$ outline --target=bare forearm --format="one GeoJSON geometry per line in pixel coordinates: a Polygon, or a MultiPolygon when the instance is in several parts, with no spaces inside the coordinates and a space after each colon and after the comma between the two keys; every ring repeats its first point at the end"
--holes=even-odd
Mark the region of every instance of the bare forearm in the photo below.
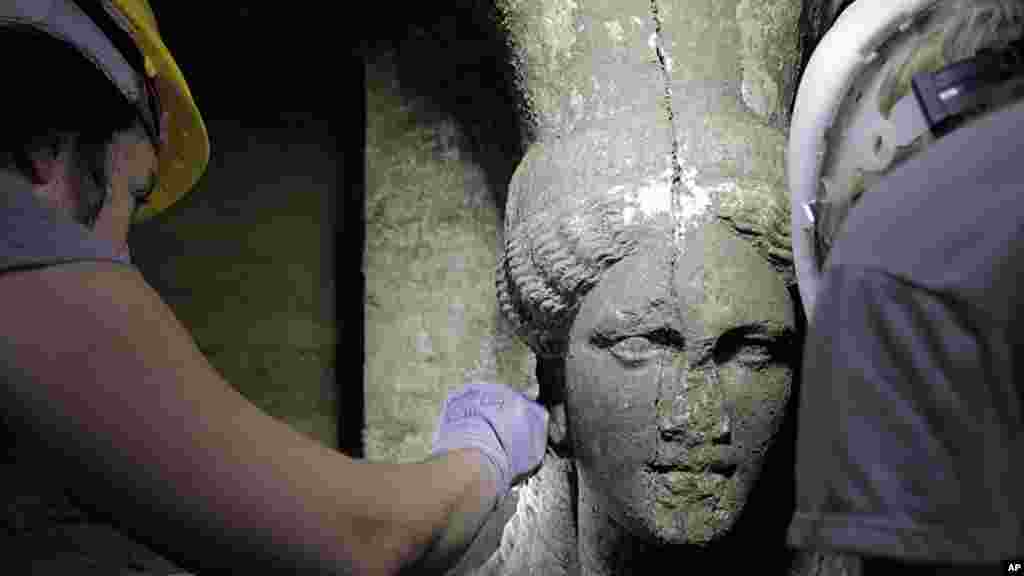
{"type": "Polygon", "coordinates": [[[307,441],[294,434],[281,433],[280,439],[292,436],[294,444],[277,446],[272,449],[282,468],[291,467],[290,481],[268,469],[266,478],[282,481],[277,498],[271,492],[264,495],[287,508],[289,498],[280,498],[289,491],[297,504],[289,549],[307,551],[300,555],[330,574],[386,575],[403,573],[442,574],[459,560],[493,507],[496,491],[490,470],[483,462],[483,457],[477,450],[457,450],[421,463],[400,464],[357,461],[307,441]],[[310,473],[297,472],[304,465],[310,473]]]}
{"type": "MultiPolygon", "coordinates": [[[[441,574],[455,565],[466,551],[494,509],[497,499],[496,479],[492,470],[484,463],[482,454],[474,449],[451,452],[423,464],[429,482],[449,484],[440,492],[450,500],[441,517],[433,519],[434,525],[427,528],[430,535],[427,546],[415,561],[402,567],[407,571],[413,571],[418,574],[441,574]]],[[[425,497],[430,497],[437,487],[420,492],[425,497]]]]}
{"type": "MultiPolygon", "coordinates": [[[[242,416],[234,424],[248,429],[249,441],[212,452],[210,460],[192,467],[192,480],[167,478],[175,493],[164,500],[167,504],[156,519],[132,504],[143,498],[123,498],[132,489],[116,481],[92,491],[117,517],[118,523],[189,568],[202,571],[232,568],[257,570],[269,567],[299,574],[389,575],[402,573],[441,574],[458,561],[493,505],[495,489],[477,451],[460,450],[417,464],[396,464],[355,461],[300,436],[285,425],[248,407],[252,419],[242,416]],[[216,454],[232,454],[231,458],[211,457],[216,454]],[[118,510],[119,499],[129,506],[118,510]]],[[[140,486],[145,483],[136,477],[129,485],[140,486]]],[[[138,475],[125,469],[122,479],[138,475]]],[[[173,462],[163,470],[178,467],[173,462]]]]}
{"type": "Polygon", "coordinates": [[[254,406],[215,371],[179,321],[136,271],[101,263],[79,263],[5,276],[0,285],[0,317],[6,319],[0,340],[0,364],[8,367],[0,394],[3,414],[20,437],[37,438],[61,466],[81,503],[108,512],[114,522],[188,569],[203,573],[392,574],[414,563],[456,549],[486,506],[487,490],[475,451],[458,451],[422,464],[384,464],[357,462],[306,437],[254,406]],[[38,321],[39,317],[61,317],[61,331],[38,321]]]}

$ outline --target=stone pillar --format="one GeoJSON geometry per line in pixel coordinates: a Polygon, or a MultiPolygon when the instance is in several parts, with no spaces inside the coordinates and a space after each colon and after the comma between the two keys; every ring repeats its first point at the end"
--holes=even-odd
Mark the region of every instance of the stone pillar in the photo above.
{"type": "MultiPolygon", "coordinates": [[[[596,192],[634,189],[643,209],[644,198],[690,197],[691,201],[672,202],[676,209],[701,205],[701,218],[718,218],[747,235],[758,251],[775,265],[785,280],[792,282],[788,252],[788,206],[784,177],[785,128],[799,64],[800,0],[751,1],[747,0],[605,0],[497,0],[513,46],[518,86],[525,97],[533,141],[511,180],[506,211],[506,232],[526,219],[524,197],[538,210],[565,206],[565,198],[582,188],[596,192]],[[748,226],[753,222],[771,222],[773,226],[748,226]],[[756,236],[748,230],[773,230],[756,236]]],[[[577,573],[579,561],[574,510],[559,506],[561,491],[576,490],[576,473],[571,459],[555,459],[550,453],[543,473],[521,490],[518,514],[507,526],[501,546],[480,574],[577,573]]]]}
{"type": "MultiPolygon", "coordinates": [[[[633,185],[642,196],[643,190],[671,188],[673,198],[689,196],[691,201],[672,204],[676,210],[703,195],[708,205],[706,217],[720,220],[753,245],[775,268],[791,288],[795,282],[790,245],[785,160],[789,115],[804,60],[844,2],[833,0],[711,0],[497,0],[514,49],[518,86],[528,104],[526,118],[532,130],[532,143],[510,182],[506,223],[523,218],[518,196],[533,196],[533,206],[556,206],[574,187],[598,187],[606,190],[633,185]]],[[[561,460],[523,489],[520,510],[507,527],[501,549],[484,568],[483,574],[525,574],[540,565],[558,574],[578,571],[577,551],[544,528],[571,529],[557,503],[539,515],[537,503],[550,497],[551,490],[575,487],[571,460],[561,460]],[[532,561],[538,555],[522,551],[554,542],[556,561],[532,561]]],[[[802,574],[859,574],[856,558],[808,554],[798,556],[792,568],[802,574]]]]}

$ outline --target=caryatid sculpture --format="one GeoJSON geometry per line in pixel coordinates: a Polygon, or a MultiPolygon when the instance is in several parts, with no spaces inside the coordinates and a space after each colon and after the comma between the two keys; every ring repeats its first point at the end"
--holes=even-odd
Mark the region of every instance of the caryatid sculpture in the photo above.
{"type": "MultiPolygon", "coordinates": [[[[534,140],[512,179],[505,216],[505,251],[496,274],[501,308],[537,355],[541,400],[551,411],[551,450],[540,473],[519,491],[518,509],[505,528],[501,546],[476,574],[627,574],[666,561],[698,562],[701,555],[755,564],[772,560],[731,544],[771,446],[786,415],[798,350],[797,321],[784,168],[788,109],[798,77],[800,0],[665,1],[499,0],[519,60],[516,64],[534,140]]],[[[775,532],[763,538],[782,549],[788,510],[781,509],[775,532]]]]}
{"type": "MultiPolygon", "coordinates": [[[[518,509],[506,526],[500,547],[476,573],[602,575],[707,569],[702,560],[717,560],[716,572],[755,567],[759,573],[858,574],[861,566],[856,557],[813,553],[773,556],[769,550],[783,548],[786,509],[776,532],[769,518],[759,518],[766,530],[749,538],[750,517],[778,513],[763,501],[791,496],[792,485],[773,485],[778,495],[762,490],[778,432],[792,398],[793,372],[800,347],[791,239],[790,204],[784,171],[789,115],[801,63],[849,0],[730,0],[586,2],[582,0],[499,0],[518,58],[519,84],[527,102],[534,141],[511,181],[505,221],[505,252],[497,271],[500,307],[537,355],[541,400],[551,410],[551,449],[539,474],[519,491],[518,509]]],[[[908,88],[909,75],[973,55],[980,47],[1019,36],[1020,1],[946,2],[948,10],[875,22],[866,38],[821,61],[874,63],[861,71],[859,88],[813,103],[826,121],[797,131],[813,141],[792,166],[813,166],[827,154],[814,146],[840,137],[819,132],[833,116],[877,109],[884,115],[908,88]],[[866,48],[884,42],[887,52],[879,59],[866,48]]],[[[867,186],[857,177],[848,187],[833,176],[823,179],[826,200],[852,202],[867,186]]],[[[804,202],[813,198],[820,175],[800,171],[806,188],[795,187],[804,202]]],[[[854,154],[854,169],[878,168],[878,158],[854,154]]],[[[874,138],[874,153],[887,161],[894,158],[883,139],[874,138]]],[[[849,169],[850,154],[840,146],[829,161],[849,169]]],[[[846,18],[842,34],[856,36],[858,18],[846,18]]],[[[844,86],[853,72],[843,69],[830,74],[844,86]]]]}

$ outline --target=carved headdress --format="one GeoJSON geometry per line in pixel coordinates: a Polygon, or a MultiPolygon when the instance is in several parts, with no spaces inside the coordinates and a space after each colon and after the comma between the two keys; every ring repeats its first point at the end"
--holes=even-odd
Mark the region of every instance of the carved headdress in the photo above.
{"type": "Polygon", "coordinates": [[[497,292],[501,311],[515,326],[518,333],[541,359],[564,356],[569,332],[582,298],[599,282],[603,272],[648,242],[674,242],[675,232],[707,219],[717,219],[749,243],[777,269],[788,285],[794,281],[789,237],[788,200],[779,185],[745,179],[701,178],[696,169],[683,164],[677,157],[670,123],[651,114],[594,123],[565,137],[534,144],[517,169],[510,184],[505,223],[505,248],[497,268],[497,292]],[[673,193],[682,200],[673,205],[673,193]]]}

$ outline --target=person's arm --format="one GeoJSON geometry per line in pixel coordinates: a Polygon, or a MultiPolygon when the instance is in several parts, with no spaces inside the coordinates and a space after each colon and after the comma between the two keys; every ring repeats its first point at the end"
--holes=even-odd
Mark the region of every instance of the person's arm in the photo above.
{"type": "Polygon", "coordinates": [[[203,573],[392,574],[430,558],[453,562],[492,508],[495,489],[477,450],[456,450],[417,464],[368,463],[354,460],[308,438],[257,408],[228,384],[207,361],[181,323],[135,269],[107,263],[80,263],[0,275],[0,363],[3,367],[2,410],[19,437],[35,437],[53,454],[56,469],[65,474],[78,498],[88,506],[107,511],[121,528],[187,569],[203,573]]]}

